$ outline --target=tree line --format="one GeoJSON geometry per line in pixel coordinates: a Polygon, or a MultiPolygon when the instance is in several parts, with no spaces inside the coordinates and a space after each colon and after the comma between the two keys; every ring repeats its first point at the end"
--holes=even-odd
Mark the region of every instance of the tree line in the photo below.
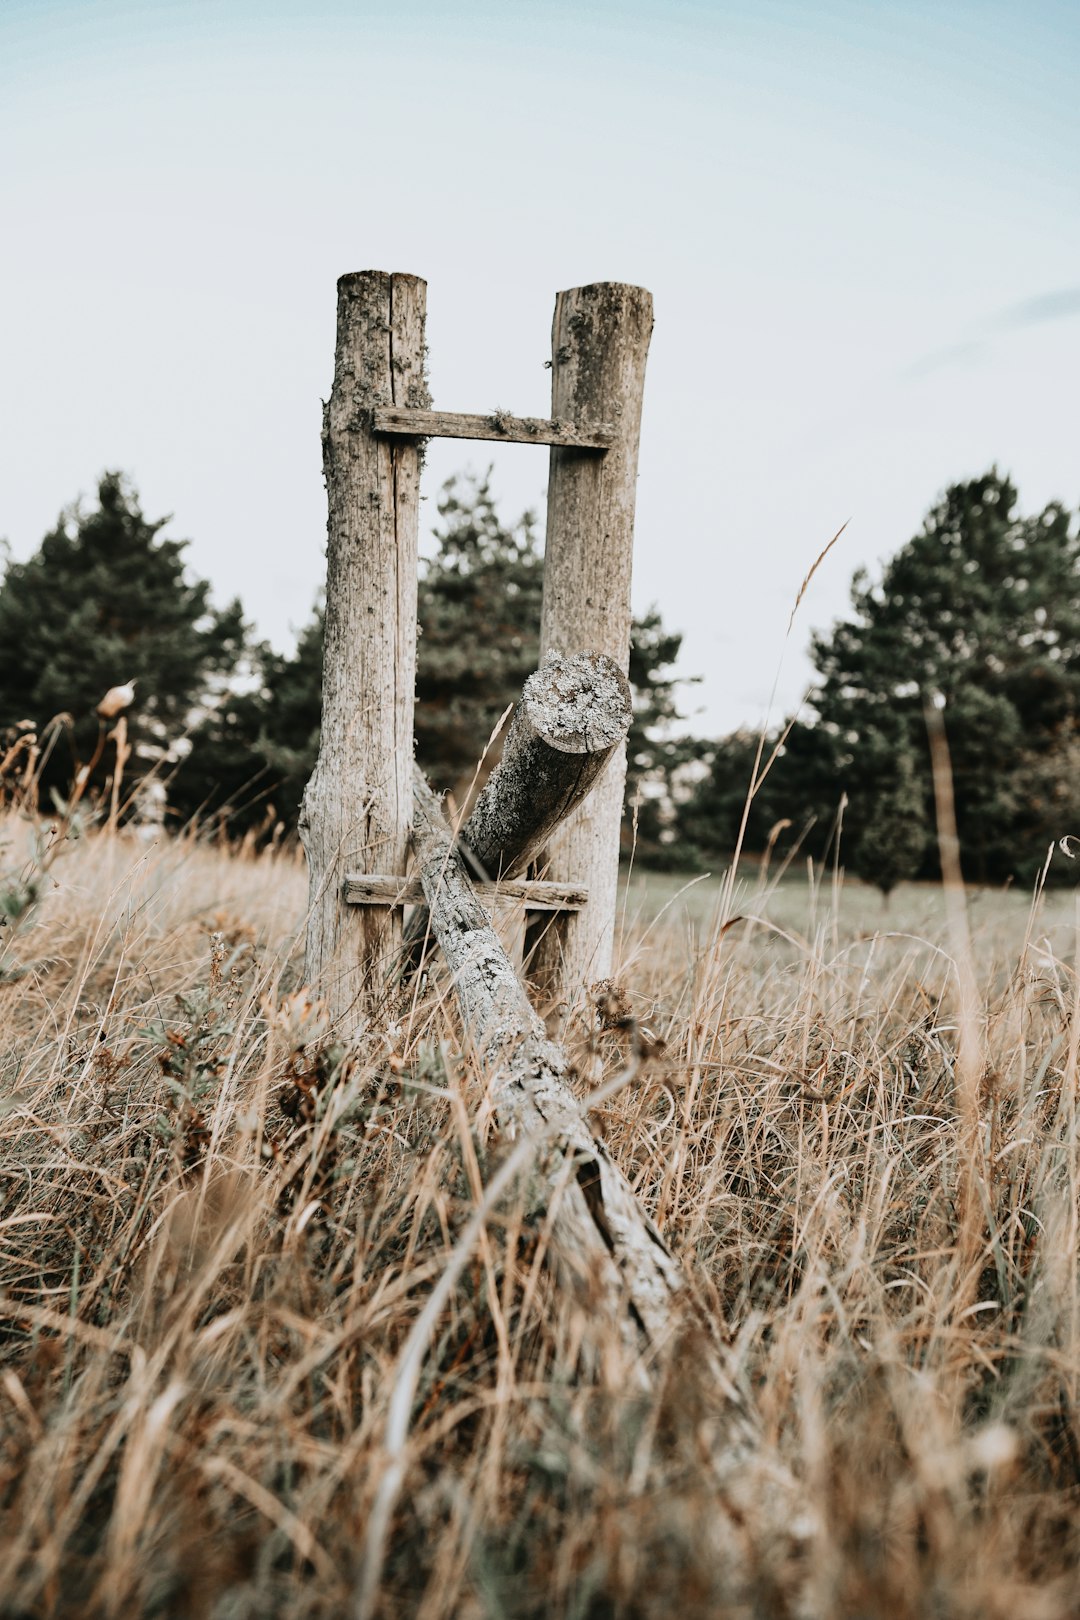
{"type": "MultiPolygon", "coordinates": [[[[764,740],[761,767],[776,754],[748,809],[745,847],[762,850],[775,835],[780,851],[798,846],[822,860],[838,845],[841,863],[887,893],[901,880],[938,875],[938,854],[927,708],[938,710],[947,737],[964,874],[969,881],[1030,883],[1063,839],[1050,876],[1070,878],[1068,839],[1080,834],[1080,537],[1073,516],[1058,502],[1025,516],[1012,481],[995,470],[950,487],[930,509],[919,532],[889,560],[876,581],[861,569],[852,580],[850,615],[812,638],[811,655],[816,677],[803,710],[764,740]]],[[[760,739],[738,731],[719,742],[709,757],[709,776],[686,809],[686,832],[700,848],[731,848],[738,833],[760,739]]]]}
{"type": "MultiPolygon", "coordinates": [[[[812,638],[813,684],[801,711],[765,737],[743,729],[715,741],[690,736],[679,710],[681,637],[654,610],[634,620],[629,664],[636,713],[629,743],[624,843],[644,865],[690,868],[727,862],[735,848],[836,859],[887,893],[902,880],[937,874],[927,707],[938,710],[948,739],[965,876],[978,882],[1030,881],[1054,843],[1080,831],[1080,535],[1070,513],[1058,502],[1024,516],[1012,481],[993,471],[949,488],[875,581],[862,570],[853,579],[850,615],[812,638]]],[[[166,782],[172,825],[197,819],[232,836],[289,836],[318,749],[323,618],[318,606],[288,655],[255,638],[238,601],[219,609],[185,565],[185,542],[166,538],[123,476],[109,472],[99,482],[96,505],[70,507],[27,562],[9,561],[0,584],[0,757],[31,727],[36,735],[39,788],[60,797],[99,754],[88,789],[103,791],[109,760],[97,707],[107,688],[130,682],[128,787],[149,773],[166,782]]],[[[532,513],[509,525],[499,517],[487,477],[453,478],[441,491],[435,555],[420,570],[416,754],[436,784],[464,797],[484,744],[537,662],[543,562],[532,513]]]]}
{"type": "MultiPolygon", "coordinates": [[[[207,581],[193,579],[183,560],[187,543],[162,536],[167,520],[147,520],[133,486],[116,472],[99,481],[96,505],[68,507],[28,562],[8,562],[0,589],[0,756],[22,732],[32,729],[40,740],[39,791],[61,797],[97,754],[86,792],[102,791],[112,761],[101,743],[100,699],[117,682],[133,683],[135,698],[125,717],[132,751],[127,776],[131,797],[149,774],[167,783],[170,822],[178,827],[195,818],[236,838],[250,832],[294,834],[301,795],[317,756],[321,705],[323,613],[317,605],[289,655],[254,637],[238,600],[216,609],[207,581]]],[[[479,753],[538,661],[543,562],[532,512],[507,526],[499,517],[487,476],[450,479],[438,499],[437,555],[420,566],[415,740],[419,759],[435,784],[463,798],[474,778],[479,753]]],[[[628,803],[641,802],[632,834],[662,859],[668,780],[688,745],[676,736],[675,665],[682,638],[667,632],[655,611],[634,620],[630,675],[636,698],[628,761],[628,803]]]]}

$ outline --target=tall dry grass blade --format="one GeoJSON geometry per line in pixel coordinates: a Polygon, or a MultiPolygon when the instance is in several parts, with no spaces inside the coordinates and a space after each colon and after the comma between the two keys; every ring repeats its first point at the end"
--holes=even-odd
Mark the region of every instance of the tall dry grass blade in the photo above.
{"type": "Polygon", "coordinates": [[[943,894],[957,988],[957,1049],[954,1076],[955,1095],[960,1129],[957,1142],[959,1217],[957,1238],[955,1315],[960,1318],[973,1303],[986,1236],[987,1167],[981,1141],[980,1090],[987,1067],[985,1039],[985,1002],[978,989],[956,819],[953,774],[942,706],[932,701],[924,707],[930,749],[943,894]]]}
{"type": "Polygon", "coordinates": [[[803,580],[800,586],[790,614],[787,629],[788,634],[791,630],[796,616],[808,589],[816,573],[848,526],[851,519],[847,519],[841,526],[815,559],[803,580]]]}
{"type": "MultiPolygon", "coordinates": [[[[715,954],[697,944],[711,907],[693,887],[654,920],[680,882],[649,876],[640,918],[627,917],[625,984],[636,1009],[667,1036],[667,1050],[602,1103],[604,1142],[683,1264],[690,1300],[645,1392],[581,1373],[583,1347],[607,1340],[599,1312],[567,1308],[550,1278],[551,1209],[529,1220],[509,1189],[487,1217],[416,1358],[404,1348],[490,1183],[491,1100],[435,984],[393,1041],[368,1060],[334,1050],[299,984],[305,877],[289,855],[236,859],[191,837],[137,850],[121,826],[114,839],[90,832],[52,870],[33,921],[6,945],[0,996],[0,1607],[76,1620],[89,1613],[348,1613],[359,1599],[358,1512],[389,1490],[374,1609],[443,1620],[455,1614],[604,1611],[665,1620],[673,1613],[1030,1615],[1072,1620],[1080,1555],[1080,1177],[1076,1088],[1080,1056],[1079,920],[1073,894],[980,892],[960,934],[941,885],[905,885],[882,932],[877,896],[854,882],[817,893],[795,869],[768,878],[715,954]],[[957,1196],[965,1128],[958,1085],[960,976],[965,949],[988,1076],[977,1101],[986,1171],[957,1196]],[[730,1334],[756,1437],[732,1470],[727,1391],[693,1304],[730,1334]],[[782,1495],[765,1468],[773,1457],[813,1487],[813,1532],[793,1548],[771,1528],[782,1495]],[[174,1085],[198,1095],[204,1134],[178,1131],[174,1085]]],[[[582,1031],[575,1082],[595,1064],[620,1082],[627,1036],[582,1031]]],[[[25,820],[0,821],[0,843],[26,839],[25,820]]],[[[978,1073],[965,1035],[964,1076],[978,1073]]]]}

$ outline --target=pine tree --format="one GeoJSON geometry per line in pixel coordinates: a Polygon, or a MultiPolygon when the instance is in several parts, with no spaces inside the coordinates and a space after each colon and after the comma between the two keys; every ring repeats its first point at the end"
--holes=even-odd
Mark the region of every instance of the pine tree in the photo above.
{"type": "MultiPolygon", "coordinates": [[[[876,584],[862,570],[853,578],[851,615],[812,639],[812,656],[818,675],[805,715],[785,730],[778,757],[750,807],[744,848],[761,851],[778,822],[788,821],[784,842],[809,834],[803,847],[816,856],[825,854],[842,798],[846,803],[840,856],[873,881],[896,862],[894,882],[911,875],[916,845],[921,846],[920,875],[936,872],[931,776],[925,719],[926,702],[943,700],[965,874],[978,882],[1033,875],[1078,800],[1062,785],[1076,754],[1075,738],[1080,724],[1080,533],[1060,503],[1026,517],[1018,511],[1016,488],[993,469],[981,477],[951,486],[928,513],[921,531],[886,564],[876,584]]],[[[685,818],[699,849],[710,860],[731,856],[742,815],[757,738],[737,732],[713,746],[708,772],[695,790],[685,818]]],[[[767,758],[779,734],[766,742],[767,758]]]]}
{"type": "Polygon", "coordinates": [[[798,850],[823,860],[831,849],[840,803],[830,737],[820,729],[797,725],[769,730],[765,736],[743,727],[711,744],[700,744],[705,768],[693,789],[681,818],[687,841],[698,862],[714,868],[728,863],[737,847],[749,855],[771,850],[782,861],[798,850]]]}
{"type": "MultiPolygon", "coordinates": [[[[473,780],[479,754],[506,707],[514,702],[538,661],[543,569],[534,516],[528,511],[510,528],[500,520],[487,478],[454,477],[442,488],[438,553],[425,568],[420,584],[416,732],[418,758],[440,787],[452,788],[460,798],[473,780]]],[[[675,696],[680,680],[673,672],[683,638],[666,628],[656,609],[632,621],[629,673],[635,712],[628,740],[623,847],[636,841],[639,860],[665,865],[683,856],[674,799],[680,770],[693,755],[698,744],[679,735],[675,696]]],[[[485,764],[489,770],[498,758],[497,744],[485,764]]]]}
{"type": "MultiPolygon", "coordinates": [[[[500,519],[488,478],[465,475],[449,480],[440,494],[437,555],[422,564],[418,598],[418,657],[415,726],[417,757],[435,784],[463,799],[473,781],[482,748],[538,663],[543,561],[531,512],[509,527],[500,519]]],[[[256,681],[245,695],[231,697],[194,733],[191,757],[177,773],[171,797],[182,814],[222,812],[234,833],[266,816],[269,803],[291,831],[303,786],[316,761],[321,700],[322,611],[318,610],[306,629],[293,658],[281,658],[264,648],[258,652],[256,681]]],[[[674,663],[682,638],[666,631],[655,610],[633,624],[630,670],[636,712],[628,742],[627,813],[624,834],[629,842],[635,797],[647,806],[637,817],[640,858],[671,859],[671,783],[692,746],[673,736],[676,720],[674,663]]],[[[480,781],[500,756],[498,741],[488,754],[480,781]]]]}
{"type": "MultiPolygon", "coordinates": [[[[245,631],[238,602],[219,613],[211,607],[208,583],[188,576],[182,558],[187,543],[159,535],[168,520],[147,521],[134,491],[118,473],[106,473],[99,482],[97,507],[67,509],[29,561],[8,563],[0,589],[0,731],[26,719],[42,733],[58,715],[70,716],[61,729],[67,746],[53,748],[42,775],[42,785],[63,792],[71,781],[74,766],[93,757],[103,724],[95,710],[110,688],[133,682],[134,698],[127,715],[131,756],[127,777],[138,778],[173,745],[210,689],[230,676],[242,651],[245,631]]],[[[102,760],[97,777],[99,784],[107,764],[102,760]]]]}
{"type": "Polygon", "coordinates": [[[190,754],[179,764],[169,780],[170,813],[175,824],[197,818],[204,824],[220,820],[233,836],[259,826],[294,831],[300,800],[318,751],[323,636],[321,611],[316,613],[300,635],[294,655],[280,655],[264,642],[250,647],[245,659],[247,678],[241,691],[231,691],[207,710],[192,734],[190,754]]]}
{"type": "Polygon", "coordinates": [[[849,797],[848,833],[856,846],[872,816],[880,760],[905,750],[915,759],[927,809],[931,791],[924,709],[931,696],[943,701],[954,775],[958,826],[966,873],[979,881],[1034,874],[1045,853],[1028,838],[1020,811],[1025,760],[1045,753],[1080,714],[1080,535],[1058,503],[1026,518],[1017,511],[1017,491],[1010,481],[994,472],[950,488],[929,514],[921,532],[889,562],[876,586],[860,572],[851,591],[854,614],[812,643],[820,680],[812,696],[817,731],[831,754],[836,783],[849,797]]]}
{"type": "Polygon", "coordinates": [[[633,846],[635,860],[647,866],[668,869],[685,867],[694,860],[683,825],[684,807],[692,788],[686,782],[689,768],[702,757],[701,740],[682,732],[676,697],[678,686],[695,682],[700,678],[676,676],[674,670],[682,646],[682,634],[666,630],[658,611],[654,608],[632,622],[629,676],[634,702],[634,714],[627,742],[627,772],[623,834],[624,854],[633,846]]]}
{"type": "Polygon", "coordinates": [[[924,785],[919,782],[917,762],[909,749],[902,748],[890,758],[881,762],[874,790],[869,794],[864,808],[862,828],[849,863],[856,875],[878,888],[886,899],[900,882],[914,878],[919,872],[926,854],[929,838],[924,785]]]}
{"type": "MultiPolygon", "coordinates": [[[[417,757],[438,788],[454,790],[459,799],[469,788],[480,754],[505,708],[516,700],[527,677],[537,667],[543,570],[534,514],[527,512],[511,527],[500,521],[491,490],[490,475],[452,477],[443,487],[438,504],[437,555],[422,565],[418,601],[419,629],[415,723],[417,757]]],[[[488,771],[499,756],[496,747],[487,760],[488,771]]]]}

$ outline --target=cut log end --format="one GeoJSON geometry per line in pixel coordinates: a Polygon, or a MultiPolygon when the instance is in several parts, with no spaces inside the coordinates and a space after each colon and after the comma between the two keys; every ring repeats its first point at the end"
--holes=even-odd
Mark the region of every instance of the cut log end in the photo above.
{"type": "Polygon", "coordinates": [[[391,281],[426,290],[427,283],[424,278],[405,272],[389,272],[380,270],[369,269],[342,273],[337,280],[337,286],[339,293],[367,287],[374,283],[385,281],[391,281]]]}
{"type": "Polygon", "coordinates": [[[629,684],[615,660],[603,654],[582,652],[569,655],[550,653],[538,670],[528,678],[506,739],[502,759],[485,786],[462,833],[462,839],[484,871],[494,877],[514,876],[541,850],[552,831],[588,793],[627,734],[633,714],[629,684]]]}
{"type": "Polygon", "coordinates": [[[632,718],[632,698],[628,680],[614,660],[602,654],[580,653],[568,657],[550,651],[537,671],[526,681],[522,700],[528,719],[538,736],[559,752],[584,754],[609,750],[624,738],[632,718]]]}

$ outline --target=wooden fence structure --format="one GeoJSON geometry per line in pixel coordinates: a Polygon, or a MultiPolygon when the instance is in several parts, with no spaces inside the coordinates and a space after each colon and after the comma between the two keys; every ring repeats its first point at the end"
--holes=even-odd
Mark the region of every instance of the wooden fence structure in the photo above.
{"type": "MultiPolygon", "coordinates": [[[[596,985],[601,1022],[630,1039],[627,1064],[582,1104],[570,1056],[548,1034],[491,922],[492,888],[474,880],[477,865],[499,881],[494,888],[548,920],[529,963],[548,991],[572,996],[610,971],[630,698],[628,679],[634,491],[643,379],[652,322],[650,295],[638,288],[604,283],[559,294],[554,319],[552,418],[454,416],[431,410],[423,373],[425,285],[415,277],[366,271],[339,281],[336,370],[324,431],[329,527],[322,744],[300,819],[311,871],[307,974],[343,1036],[369,1031],[408,968],[415,940],[403,938],[403,907],[418,904],[449,968],[468,1047],[483,1072],[492,1125],[512,1147],[467,1222],[406,1342],[387,1415],[383,1470],[368,1519],[355,1612],[363,1620],[374,1614],[396,1503],[406,1478],[408,1433],[421,1367],[442,1312],[497,1200],[516,1182],[524,1220],[551,1233],[546,1259],[584,1312],[583,1365],[600,1365],[619,1388],[648,1389],[687,1292],[682,1267],[593,1125],[589,1111],[632,1080],[648,1056],[622,990],[596,985]],[[421,441],[434,434],[551,446],[540,666],[524,685],[498,764],[459,833],[413,762],[413,698],[416,655],[418,486],[421,441]],[[542,849],[543,881],[518,871],[542,849]]],[[[725,1499],[734,1502],[763,1448],[759,1420],[743,1394],[730,1352],[702,1318],[701,1352],[713,1367],[727,1418],[715,1462],[725,1499]]],[[[800,1520],[801,1496],[782,1470],[769,1468],[770,1502],[785,1536],[800,1520]]],[[[735,1506],[732,1556],[740,1557],[743,1513],[735,1506]]]]}
{"type": "MultiPolygon", "coordinates": [[[[324,411],[323,454],[329,506],[322,734],[318,762],[304,798],[300,829],[311,869],[306,975],[345,1035],[361,1031],[385,995],[387,970],[401,953],[403,905],[416,897],[406,871],[414,808],[413,725],[416,649],[419,482],[422,444],[432,436],[550,446],[546,543],[540,642],[542,654],[605,654],[626,674],[631,626],[630,594],[637,458],[645,367],[652,326],[652,299],[643,289],[616,283],[597,283],[558,294],[552,333],[552,418],[453,414],[432,410],[424,371],[426,284],[414,275],[369,271],[342,276],[338,284],[336,359],[332,393],[324,411]]],[[[568,995],[610,973],[626,758],[622,747],[584,805],[552,835],[544,855],[545,891],[520,878],[511,891],[534,917],[527,931],[531,971],[551,996],[568,995]]]]}

